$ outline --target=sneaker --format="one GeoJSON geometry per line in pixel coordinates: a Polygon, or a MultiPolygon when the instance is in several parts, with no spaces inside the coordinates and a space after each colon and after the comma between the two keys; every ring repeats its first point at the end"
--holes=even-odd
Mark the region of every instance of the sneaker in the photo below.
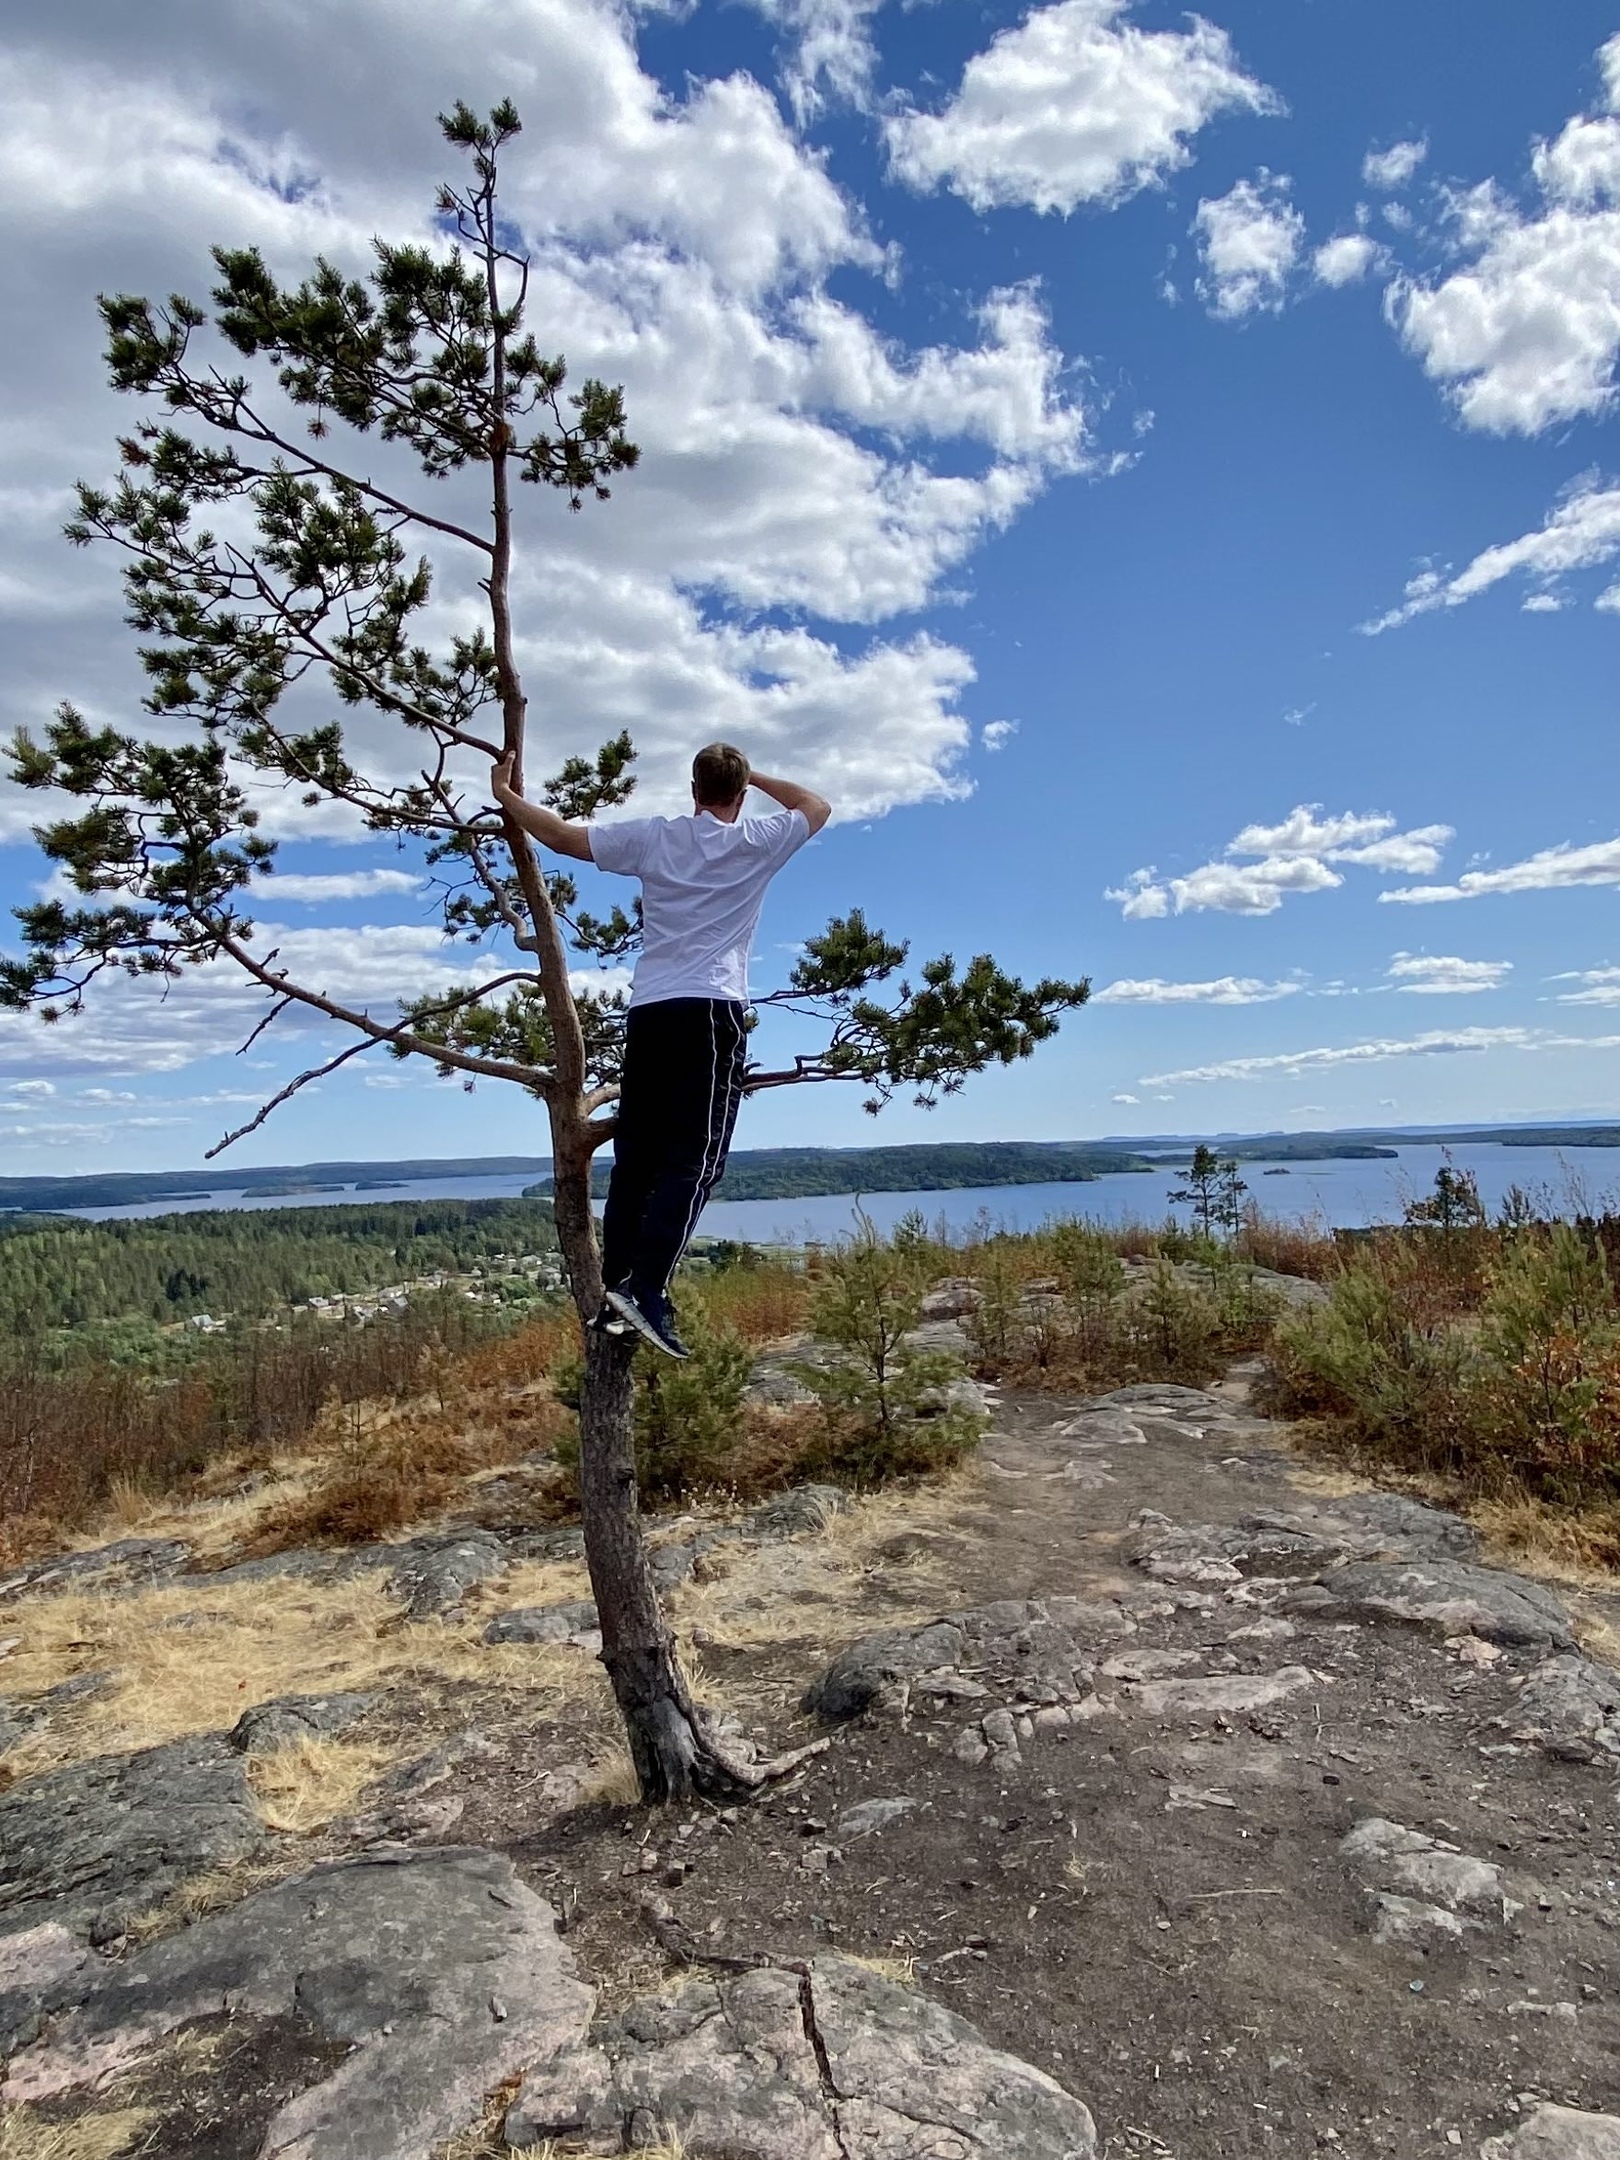
{"type": "Polygon", "coordinates": [[[626,1326],[665,1354],[678,1360],[687,1360],[692,1354],[676,1332],[672,1310],[667,1297],[644,1294],[639,1298],[626,1288],[609,1290],[606,1294],[607,1303],[626,1326]]]}
{"type": "Polygon", "coordinates": [[[614,1338],[623,1338],[630,1332],[627,1324],[605,1298],[589,1325],[593,1331],[614,1338]]]}

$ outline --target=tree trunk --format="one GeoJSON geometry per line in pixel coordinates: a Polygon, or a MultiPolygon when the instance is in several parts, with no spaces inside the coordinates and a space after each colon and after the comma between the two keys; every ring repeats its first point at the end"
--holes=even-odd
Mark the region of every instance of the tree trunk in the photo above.
{"type": "Polygon", "coordinates": [[[553,1112],[554,1206],[559,1242],[584,1329],[585,1355],[580,1404],[580,1484],[586,1556],[603,1639],[602,1655],[621,1714],[644,1803],[657,1804],[701,1795],[733,1799],[784,1773],[825,1741],[773,1761],[755,1761],[722,1741],[706,1715],[692,1700],[655,1590],[640,1515],[634,1451],[634,1339],[608,1336],[589,1324],[601,1302],[600,1261],[589,1203],[590,1141],[553,1112]]]}
{"type": "Polygon", "coordinates": [[[603,1658],[618,1702],[644,1802],[655,1804],[721,1788],[735,1795],[737,1781],[711,1752],[701,1715],[692,1703],[654,1587],[639,1512],[634,1455],[632,1341],[587,1329],[580,1411],[581,1499],[587,1558],[603,1636],[603,1658]]]}

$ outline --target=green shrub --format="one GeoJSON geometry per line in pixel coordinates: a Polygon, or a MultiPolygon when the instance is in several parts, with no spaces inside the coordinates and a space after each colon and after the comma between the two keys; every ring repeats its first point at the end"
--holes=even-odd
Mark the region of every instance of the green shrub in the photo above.
{"type": "MultiPolygon", "coordinates": [[[[734,1327],[711,1319],[699,1294],[687,1283],[677,1283],[675,1295],[679,1326],[693,1353],[688,1361],[676,1362],[648,1346],[637,1351],[633,1368],[637,1482],[644,1499],[669,1499],[695,1491],[724,1489],[736,1482],[737,1456],[743,1437],[743,1396],[752,1367],[753,1353],[734,1327]]],[[[566,1407],[577,1410],[583,1362],[575,1352],[551,1374],[554,1393],[566,1407]]],[[[572,1480],[578,1480],[579,1444],[577,1426],[557,1443],[556,1458],[572,1480]]]]}
{"type": "Polygon", "coordinates": [[[1120,1303],[1118,1325],[1119,1350],[1122,1362],[1135,1379],[1195,1382],[1209,1378],[1217,1365],[1216,1345],[1220,1324],[1215,1302],[1196,1284],[1178,1272],[1170,1257],[1162,1251],[1145,1283],[1120,1303]]]}
{"type": "Polygon", "coordinates": [[[1505,1243],[1489,1276],[1475,1341],[1470,1380],[1471,1437],[1513,1475],[1571,1499],[1582,1487],[1620,1485],[1620,1326],[1603,1249],[1567,1223],[1556,1223],[1543,1235],[1524,1233],[1505,1243]]]}
{"type": "Polygon", "coordinates": [[[1125,1285],[1125,1274],[1118,1255],[1104,1234],[1078,1221],[1055,1225],[1049,1235],[1061,1290],[1082,1335],[1094,1335],[1101,1339],[1110,1338],[1125,1285]]]}
{"type": "Polygon", "coordinates": [[[791,1369],[816,1396],[824,1414],[824,1438],[813,1457],[815,1469],[864,1487],[897,1475],[936,1470],[960,1458],[976,1443],[984,1418],[962,1400],[963,1366],[950,1353],[925,1350],[907,1338],[919,1322],[923,1288],[910,1254],[882,1241],[866,1223],[855,1239],[825,1256],[812,1303],[811,1330],[826,1352],[791,1369]]]}
{"type": "Polygon", "coordinates": [[[673,1497],[695,1489],[713,1488],[730,1483],[726,1470],[741,1437],[744,1393],[753,1365],[753,1351],[732,1328],[711,1323],[697,1299],[682,1300],[681,1324],[693,1356],[678,1364],[649,1347],[638,1354],[636,1364],[635,1432],[638,1479],[642,1492],[649,1497],[673,1497]]]}
{"type": "Polygon", "coordinates": [[[1466,1349],[1455,1327],[1455,1309],[1435,1293],[1434,1276],[1419,1242],[1398,1237],[1367,1242],[1334,1281],[1327,1302],[1297,1310],[1280,1321],[1274,1333],[1268,1404],[1286,1414],[1335,1417],[1348,1421],[1359,1438],[1413,1461],[1435,1464],[1453,1460],[1466,1349]]]}
{"type": "Polygon", "coordinates": [[[1024,1284],[1006,1240],[994,1239],[982,1251],[975,1277],[981,1300],[972,1317],[970,1330],[979,1362],[985,1368],[997,1372],[1018,1361],[1027,1348],[1025,1317],[1021,1302],[1024,1284]]]}

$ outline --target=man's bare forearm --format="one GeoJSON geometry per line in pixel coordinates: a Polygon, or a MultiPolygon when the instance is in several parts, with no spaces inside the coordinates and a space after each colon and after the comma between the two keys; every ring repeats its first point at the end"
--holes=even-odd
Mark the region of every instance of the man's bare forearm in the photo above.
{"type": "Polygon", "coordinates": [[[495,767],[492,776],[492,791],[501,807],[521,828],[554,852],[579,860],[591,861],[587,826],[565,820],[547,806],[532,804],[511,786],[512,759],[508,756],[495,767]]]}
{"type": "Polygon", "coordinates": [[[831,806],[823,797],[802,785],[756,772],[751,773],[751,785],[787,810],[799,810],[806,818],[813,833],[819,832],[831,816],[831,806]]]}

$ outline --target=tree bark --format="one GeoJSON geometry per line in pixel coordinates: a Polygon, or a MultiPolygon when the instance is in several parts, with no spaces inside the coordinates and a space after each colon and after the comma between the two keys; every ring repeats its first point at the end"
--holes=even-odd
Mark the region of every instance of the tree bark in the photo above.
{"type": "Polygon", "coordinates": [[[603,1639],[603,1659],[624,1724],[643,1800],[652,1805],[689,1798],[734,1799],[784,1773],[827,1744],[822,1740],[773,1760],[757,1760],[722,1740],[704,1711],[692,1699],[655,1589],[640,1514],[634,1450],[634,1339],[606,1335],[590,1324],[602,1303],[600,1260],[589,1202],[591,1143],[584,1121],[552,1105],[554,1209],[559,1242],[584,1331],[585,1353],[580,1405],[580,1485],[586,1556],[603,1639]]]}

